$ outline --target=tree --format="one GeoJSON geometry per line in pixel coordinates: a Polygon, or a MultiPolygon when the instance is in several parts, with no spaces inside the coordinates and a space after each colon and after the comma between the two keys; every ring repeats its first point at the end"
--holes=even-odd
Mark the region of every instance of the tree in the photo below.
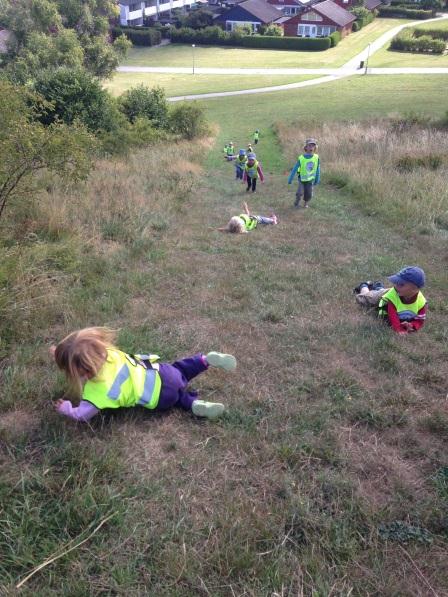
{"type": "Polygon", "coordinates": [[[114,100],[102,87],[98,80],[82,69],[69,69],[64,67],[54,70],[43,71],[35,81],[34,88],[38,95],[44,98],[50,107],[41,113],[40,121],[46,125],[60,121],[70,125],[78,121],[85,125],[92,132],[111,131],[119,126],[118,120],[120,116],[114,100]]]}
{"type": "Polygon", "coordinates": [[[178,27],[187,27],[195,29],[199,29],[210,26],[214,25],[213,13],[206,9],[201,8],[192,11],[187,15],[179,15],[177,21],[178,27]]]}
{"type": "Polygon", "coordinates": [[[33,80],[34,76],[39,70],[55,66],[72,66],[74,61],[78,67],[81,55],[83,66],[92,74],[100,78],[106,78],[114,72],[120,58],[127,49],[123,43],[111,44],[109,38],[109,21],[117,15],[118,4],[113,0],[0,0],[0,23],[15,34],[17,41],[16,47],[7,58],[9,62],[6,72],[10,80],[22,83],[27,83],[33,80]],[[65,50],[58,49],[65,45],[65,50]]]}
{"type": "Polygon", "coordinates": [[[166,125],[168,112],[168,107],[164,89],[159,87],[155,87],[151,89],[143,85],[140,85],[129,90],[122,95],[120,99],[120,106],[122,111],[131,123],[134,123],[137,118],[146,118],[151,121],[157,128],[162,128],[166,125]]]}
{"type": "Polygon", "coordinates": [[[48,127],[34,120],[38,112],[46,109],[45,101],[25,89],[16,87],[5,81],[0,81],[0,153],[3,157],[0,161],[0,218],[9,202],[39,191],[44,182],[36,173],[44,170],[57,174],[68,182],[74,182],[87,177],[92,165],[91,156],[95,146],[94,139],[82,125],[68,126],[63,123],[55,123],[48,127]]]}

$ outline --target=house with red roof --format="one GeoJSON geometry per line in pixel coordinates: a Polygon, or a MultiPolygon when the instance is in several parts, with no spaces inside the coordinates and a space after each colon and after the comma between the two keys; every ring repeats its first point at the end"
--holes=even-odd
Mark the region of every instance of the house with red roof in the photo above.
{"type": "Polygon", "coordinates": [[[336,31],[340,31],[342,38],[351,32],[353,22],[357,19],[354,15],[337,4],[332,0],[324,0],[308,7],[283,23],[284,35],[315,38],[327,36],[336,31]]]}

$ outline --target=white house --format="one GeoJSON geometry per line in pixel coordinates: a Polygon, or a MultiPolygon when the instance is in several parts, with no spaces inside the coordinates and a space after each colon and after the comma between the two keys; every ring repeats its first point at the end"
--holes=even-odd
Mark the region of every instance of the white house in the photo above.
{"type": "Polygon", "coordinates": [[[123,26],[142,26],[144,18],[152,17],[153,19],[157,20],[160,14],[178,8],[189,8],[195,4],[204,2],[200,0],[119,0],[120,14],[120,24],[123,26]]]}

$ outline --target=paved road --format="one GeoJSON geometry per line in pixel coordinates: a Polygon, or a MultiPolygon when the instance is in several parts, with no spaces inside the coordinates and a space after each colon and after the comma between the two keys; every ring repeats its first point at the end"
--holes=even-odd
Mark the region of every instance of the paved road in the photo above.
{"type": "MultiPolygon", "coordinates": [[[[395,27],[382,35],[341,67],[333,69],[303,68],[207,68],[195,67],[194,74],[233,75],[325,75],[318,78],[295,83],[234,91],[187,95],[168,98],[171,102],[186,100],[204,99],[240,95],[245,95],[292,89],[325,83],[349,76],[366,74],[379,75],[418,74],[448,74],[448,68],[440,67],[420,68],[422,67],[372,68],[368,67],[367,72],[359,67],[361,61],[365,62],[377,51],[382,47],[404,28],[424,23],[422,21],[415,21],[395,27]]],[[[152,67],[122,66],[117,68],[117,72],[192,74],[192,67],[152,67]]],[[[424,20],[425,23],[448,19],[448,14],[444,14],[433,19],[424,20]]]]}

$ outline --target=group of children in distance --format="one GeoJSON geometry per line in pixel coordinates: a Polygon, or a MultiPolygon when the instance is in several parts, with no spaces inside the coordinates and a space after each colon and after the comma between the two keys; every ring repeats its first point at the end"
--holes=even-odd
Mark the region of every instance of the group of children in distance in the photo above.
{"type": "MultiPolygon", "coordinates": [[[[200,400],[196,391],[188,388],[189,382],[211,366],[232,372],[236,367],[235,356],[218,352],[200,353],[171,363],[160,363],[157,355],[128,354],[116,347],[114,332],[106,328],[94,327],[80,330],[70,334],[50,350],[59,368],[64,371],[69,382],[81,399],[78,407],[73,407],[71,401],[59,399],[56,404],[56,409],[59,413],[77,421],[88,421],[102,410],[139,406],[154,411],[163,411],[175,406],[191,411],[196,416],[214,419],[220,416],[225,408],[223,404],[200,400]]],[[[416,266],[410,266],[389,277],[393,288],[385,289],[381,282],[363,282],[355,290],[359,304],[377,305],[379,314],[400,336],[418,331],[424,324],[426,317],[426,300],[421,291],[425,284],[425,275],[422,269],[416,266]]],[[[289,185],[297,172],[299,182],[294,206],[299,207],[302,197],[306,208],[313,195],[313,186],[320,181],[320,167],[316,139],[306,139],[304,153],[299,156],[289,176],[289,185]]],[[[267,217],[250,214],[247,203],[244,203],[244,213],[231,218],[227,226],[218,230],[230,232],[247,233],[259,224],[277,225],[277,218],[274,213],[267,217]]],[[[253,182],[253,174],[259,167],[254,154],[248,153],[245,169],[249,189],[255,190],[256,186],[253,182]]],[[[259,130],[254,132],[254,145],[259,141],[259,130]]],[[[245,153],[242,149],[237,158],[244,157],[245,153]]],[[[237,179],[241,178],[237,170],[237,179]]]]}

